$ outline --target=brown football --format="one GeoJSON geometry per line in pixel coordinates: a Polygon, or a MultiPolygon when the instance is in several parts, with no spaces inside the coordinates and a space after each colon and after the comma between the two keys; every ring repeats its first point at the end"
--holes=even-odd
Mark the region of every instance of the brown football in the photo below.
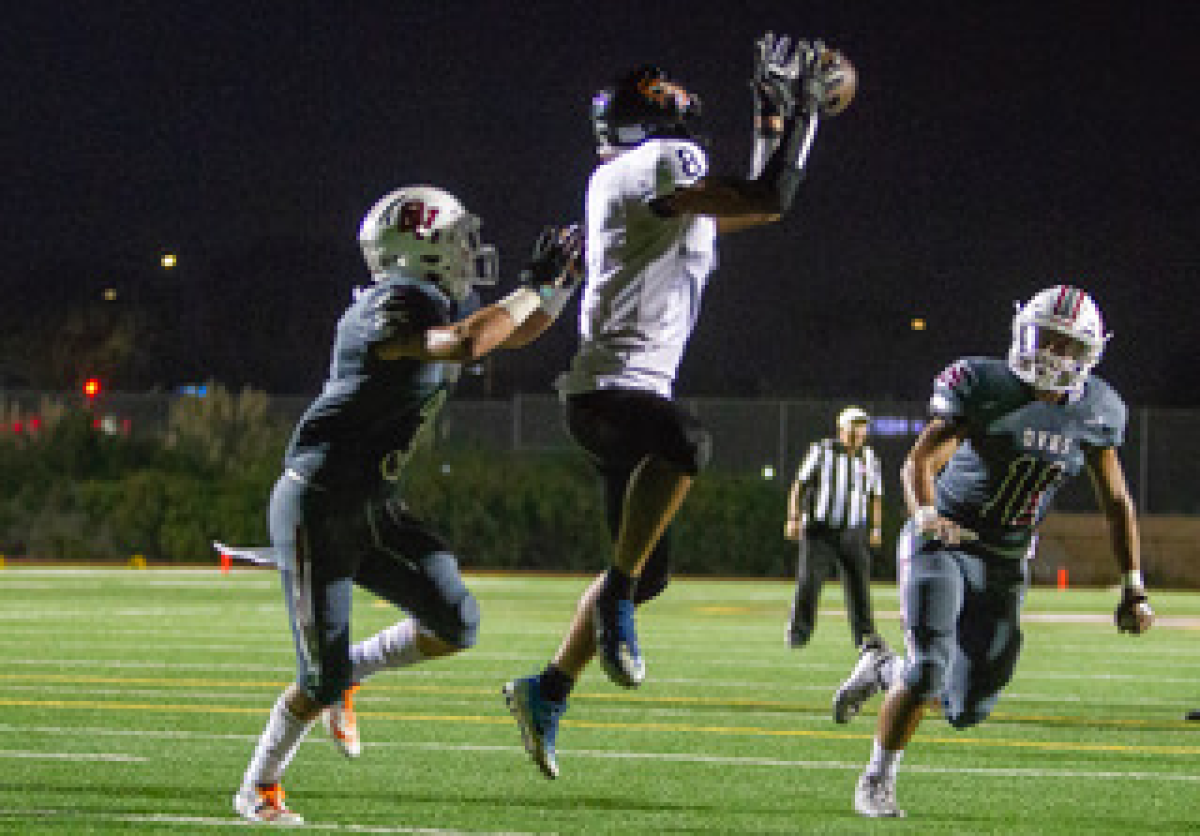
{"type": "Polygon", "coordinates": [[[857,88],[857,73],[853,65],[840,51],[833,49],[826,49],[821,52],[819,62],[824,90],[821,112],[823,116],[833,116],[841,113],[849,106],[853,99],[857,88]]]}

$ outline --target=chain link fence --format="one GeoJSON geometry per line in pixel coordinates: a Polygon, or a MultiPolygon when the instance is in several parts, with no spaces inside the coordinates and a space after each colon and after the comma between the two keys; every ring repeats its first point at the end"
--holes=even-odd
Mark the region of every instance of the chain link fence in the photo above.
{"type": "MultiPolygon", "coordinates": [[[[835,417],[846,401],[702,398],[682,398],[714,435],[713,466],[726,472],[758,476],[787,486],[810,442],[835,434],[835,417]]],[[[1131,407],[1125,443],[1121,453],[1130,489],[1142,514],[1200,515],[1200,482],[1194,470],[1200,459],[1200,410],[1131,407]]],[[[474,444],[509,450],[556,451],[572,449],[557,399],[550,395],[521,395],[508,400],[448,400],[437,426],[435,445],[474,444]]],[[[924,403],[862,400],[855,403],[873,415],[871,443],[884,462],[885,494],[896,500],[900,496],[899,469],[904,456],[923,425],[926,413],[924,403]]],[[[161,431],[166,425],[170,405],[175,398],[195,395],[106,393],[91,406],[106,430],[141,434],[161,431]]],[[[53,393],[0,391],[10,415],[0,417],[0,432],[24,431],[48,404],[62,404],[78,397],[53,393]]],[[[1069,482],[1060,493],[1055,508],[1066,511],[1089,511],[1096,507],[1086,478],[1069,482]]],[[[283,421],[295,422],[308,404],[309,397],[272,396],[270,411],[283,421]]]]}

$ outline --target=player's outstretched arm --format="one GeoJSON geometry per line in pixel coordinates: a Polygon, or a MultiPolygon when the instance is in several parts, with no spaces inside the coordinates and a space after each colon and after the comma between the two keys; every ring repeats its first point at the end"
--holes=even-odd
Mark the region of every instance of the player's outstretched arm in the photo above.
{"type": "Polygon", "coordinates": [[[752,179],[709,177],[654,202],[655,211],[665,215],[698,214],[716,217],[720,234],[778,221],[793,203],[817,130],[819,115],[842,112],[853,96],[856,77],[851,65],[842,55],[818,42],[810,43],[768,33],[756,41],[753,86],[755,97],[755,159],[752,179]]]}
{"type": "Polygon", "coordinates": [[[554,323],[584,278],[582,259],[583,239],[581,228],[576,224],[562,228],[546,226],[536,241],[529,261],[518,277],[521,285],[535,290],[542,301],[541,308],[518,326],[501,346],[506,349],[522,348],[532,342],[554,323]]]}
{"type": "Polygon", "coordinates": [[[1135,507],[1129,492],[1120,459],[1113,446],[1087,449],[1087,467],[1101,509],[1106,519],[1114,553],[1122,579],[1122,598],[1113,616],[1119,630],[1137,635],[1146,631],[1152,626],[1154,615],[1148,601],[1141,572],[1140,537],[1135,507]]]}
{"type": "Polygon", "coordinates": [[[582,235],[575,225],[566,228],[547,227],[539,238],[530,262],[521,274],[524,283],[502,299],[475,312],[456,323],[401,333],[376,347],[377,356],[387,360],[409,357],[427,361],[472,362],[501,347],[518,347],[531,341],[554,321],[579,283],[582,235]]]}

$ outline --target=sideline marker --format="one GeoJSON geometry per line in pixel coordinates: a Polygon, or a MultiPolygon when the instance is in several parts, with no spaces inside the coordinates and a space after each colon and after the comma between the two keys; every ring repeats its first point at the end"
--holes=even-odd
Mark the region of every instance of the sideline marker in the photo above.
{"type": "Polygon", "coordinates": [[[1060,590],[1066,590],[1068,587],[1068,570],[1064,567],[1059,567],[1057,571],[1057,588],[1060,590]]]}
{"type": "Polygon", "coordinates": [[[227,551],[220,551],[220,571],[223,573],[229,573],[231,566],[231,557],[227,551]]]}

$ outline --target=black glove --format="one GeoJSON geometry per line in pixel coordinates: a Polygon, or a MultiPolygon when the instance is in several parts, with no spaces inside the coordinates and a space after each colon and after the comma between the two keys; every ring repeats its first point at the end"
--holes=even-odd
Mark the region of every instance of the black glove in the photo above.
{"type": "Polygon", "coordinates": [[[1143,633],[1150,629],[1154,619],[1154,614],[1148,602],[1148,597],[1143,589],[1136,587],[1125,587],[1122,592],[1122,598],[1114,613],[1114,620],[1119,632],[1126,632],[1136,635],[1143,633]]]}
{"type": "Polygon", "coordinates": [[[794,112],[797,99],[797,81],[800,77],[802,68],[811,62],[811,49],[807,42],[798,39],[793,46],[790,36],[777,36],[769,31],[755,42],[755,55],[752,85],[754,94],[756,122],[763,129],[767,129],[768,122],[776,117],[786,119],[794,112]]]}
{"type": "Polygon", "coordinates": [[[577,223],[565,227],[545,226],[536,241],[529,261],[519,274],[520,282],[536,291],[543,300],[543,308],[553,317],[557,317],[585,275],[582,267],[583,235],[577,223]]]}

